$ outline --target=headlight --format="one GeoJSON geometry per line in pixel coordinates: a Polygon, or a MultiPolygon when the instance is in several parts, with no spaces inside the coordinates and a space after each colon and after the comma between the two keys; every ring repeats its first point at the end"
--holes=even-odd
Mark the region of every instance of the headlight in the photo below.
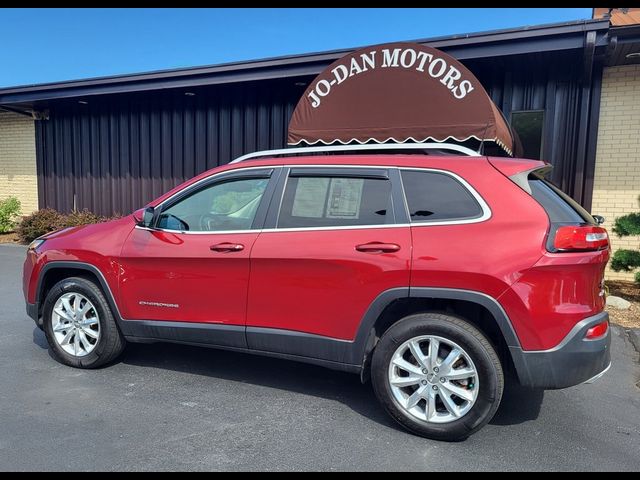
{"type": "Polygon", "coordinates": [[[32,250],[34,251],[45,242],[45,239],[36,239],[31,242],[28,247],[28,250],[32,250]]]}

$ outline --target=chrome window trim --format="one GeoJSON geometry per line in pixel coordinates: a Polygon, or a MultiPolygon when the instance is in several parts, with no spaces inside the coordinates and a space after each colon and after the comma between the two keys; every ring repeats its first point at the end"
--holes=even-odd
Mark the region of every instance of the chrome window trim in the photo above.
{"type": "Polygon", "coordinates": [[[135,229],[155,232],[159,232],[177,234],[200,235],[207,234],[205,235],[228,234],[235,234],[258,233],[264,230],[260,229],[235,230],[213,231],[186,231],[144,227],[139,225],[135,225],[135,229]]]}
{"type": "MultiPolygon", "coordinates": [[[[423,227],[479,223],[488,220],[493,215],[489,206],[474,188],[463,178],[451,171],[427,167],[400,167],[392,165],[352,165],[314,164],[304,165],[294,164],[292,165],[272,165],[249,167],[243,167],[236,169],[228,170],[210,175],[179,191],[159,204],[154,208],[159,208],[176,196],[218,176],[237,171],[242,171],[285,167],[290,169],[296,168],[371,168],[422,171],[428,171],[448,175],[461,183],[479,203],[483,213],[480,217],[470,219],[452,220],[438,220],[429,222],[392,224],[339,226],[316,227],[270,228],[239,230],[213,231],[185,231],[143,227],[136,224],[135,228],[140,230],[157,231],[175,234],[198,235],[209,235],[255,233],[261,233],[338,230],[351,230],[412,227],[423,227]]],[[[286,187],[285,183],[278,206],[278,218],[286,187]]],[[[410,218],[404,187],[402,186],[407,217],[410,218]]],[[[288,174],[286,181],[290,178],[288,174]]]]}

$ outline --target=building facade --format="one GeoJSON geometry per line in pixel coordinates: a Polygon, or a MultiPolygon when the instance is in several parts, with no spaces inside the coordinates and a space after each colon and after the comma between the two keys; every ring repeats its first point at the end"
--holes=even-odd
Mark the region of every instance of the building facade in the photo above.
{"type": "MultiPolygon", "coordinates": [[[[56,208],[63,211],[86,208],[101,214],[128,213],[191,176],[252,151],[285,147],[289,119],[300,96],[317,73],[349,51],[343,50],[259,61],[40,85],[0,89],[0,154],[0,198],[15,194],[21,199],[25,215],[37,206],[56,208]]],[[[553,164],[552,180],[587,208],[606,217],[608,228],[615,217],[638,209],[640,150],[640,60],[631,55],[640,49],[640,28],[636,25],[613,26],[608,18],[423,40],[417,42],[432,46],[457,58],[475,74],[523,140],[526,156],[543,159],[553,164]]],[[[614,247],[635,247],[640,239],[614,239],[614,247]]],[[[612,278],[631,278],[627,275],[609,273],[612,278]]]]}
{"type": "MultiPolygon", "coordinates": [[[[640,244],[640,238],[636,237],[617,238],[611,231],[612,222],[617,217],[627,213],[640,211],[640,64],[611,67],[604,69],[603,77],[597,145],[595,180],[593,193],[592,210],[605,217],[605,224],[612,236],[613,248],[637,249],[640,244]]],[[[625,272],[616,272],[608,270],[608,278],[615,279],[631,280],[633,275],[625,272]]]]}
{"type": "Polygon", "coordinates": [[[11,112],[0,112],[0,200],[10,196],[15,196],[21,201],[21,214],[29,214],[38,209],[38,181],[36,165],[35,132],[35,124],[31,118],[11,112]]]}

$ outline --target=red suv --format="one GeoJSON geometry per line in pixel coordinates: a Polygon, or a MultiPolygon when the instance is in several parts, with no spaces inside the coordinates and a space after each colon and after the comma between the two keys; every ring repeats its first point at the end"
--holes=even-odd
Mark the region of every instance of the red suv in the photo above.
{"type": "Polygon", "coordinates": [[[551,167],[540,161],[484,157],[457,146],[422,144],[403,151],[401,146],[356,147],[325,147],[266,152],[209,171],[179,186],[130,216],[106,223],[66,229],[41,237],[30,245],[24,267],[24,290],[28,314],[43,328],[54,356],[63,364],[92,369],[115,360],[128,342],[166,341],[221,348],[302,361],[359,374],[363,381],[371,380],[378,399],[391,416],[410,431],[433,439],[463,439],[486,424],[498,409],[506,377],[526,386],[550,389],[569,387],[601,376],[610,364],[610,338],[602,278],[610,251],[607,233],[582,207],[542,177],[551,167]]]}

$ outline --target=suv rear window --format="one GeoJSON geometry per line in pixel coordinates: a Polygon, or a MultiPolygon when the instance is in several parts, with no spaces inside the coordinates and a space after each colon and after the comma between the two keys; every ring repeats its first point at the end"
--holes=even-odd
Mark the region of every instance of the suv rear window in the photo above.
{"type": "Polygon", "coordinates": [[[482,216],[482,208],[470,192],[459,182],[451,176],[443,173],[424,171],[402,170],[401,175],[410,216],[412,223],[419,222],[427,222],[439,220],[455,220],[476,218],[482,216]]]}
{"type": "Polygon", "coordinates": [[[534,198],[544,208],[552,223],[586,223],[595,224],[597,223],[587,211],[573,199],[563,192],[549,181],[535,176],[530,176],[528,181],[534,198]]]}

